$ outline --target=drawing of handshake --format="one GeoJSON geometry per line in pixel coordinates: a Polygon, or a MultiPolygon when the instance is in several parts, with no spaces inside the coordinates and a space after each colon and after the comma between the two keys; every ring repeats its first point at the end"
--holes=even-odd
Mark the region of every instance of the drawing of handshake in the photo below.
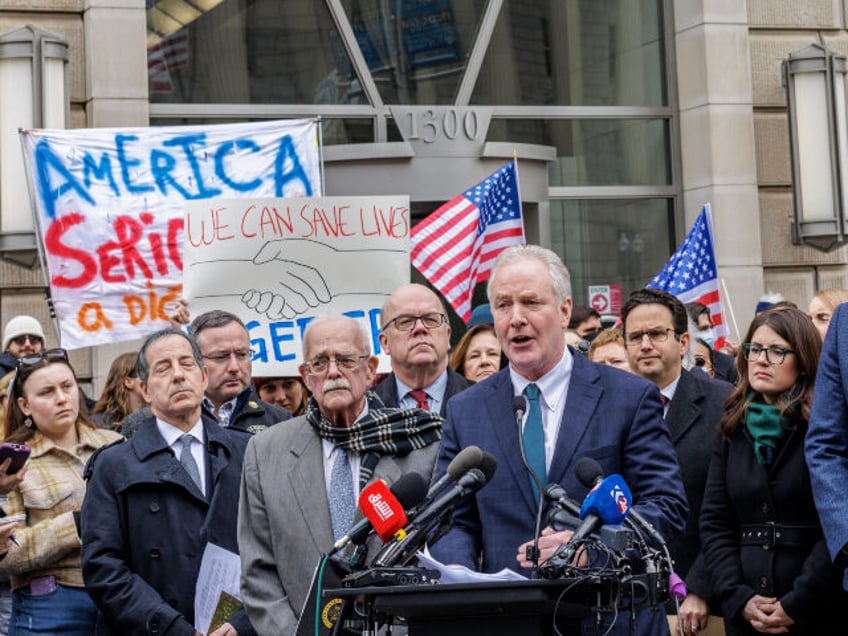
{"type": "Polygon", "coordinates": [[[282,319],[292,319],[322,304],[329,303],[332,297],[325,275],[316,268],[303,262],[322,263],[332,263],[331,253],[337,251],[322,243],[306,239],[271,240],[265,243],[253,259],[253,264],[260,267],[256,272],[262,281],[274,280],[273,288],[261,290],[252,288],[242,293],[241,300],[245,306],[273,320],[282,319]],[[326,258],[319,257],[322,250],[327,251],[326,258]]]}

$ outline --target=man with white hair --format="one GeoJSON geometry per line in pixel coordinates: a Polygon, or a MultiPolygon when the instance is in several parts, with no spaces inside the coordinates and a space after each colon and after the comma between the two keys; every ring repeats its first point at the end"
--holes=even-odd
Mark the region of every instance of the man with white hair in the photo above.
{"type": "Polygon", "coordinates": [[[340,316],[326,316],[313,319],[304,332],[301,374],[312,394],[303,415],[259,433],[250,440],[246,451],[239,508],[238,541],[242,564],[242,597],[249,616],[259,634],[294,634],[317,564],[361,514],[355,509],[360,489],[381,478],[390,485],[403,474],[416,471],[429,481],[435,462],[441,429],[441,417],[420,409],[386,408],[374,392],[367,391],[377,367],[377,358],[370,354],[368,333],[353,319],[340,316]]]}

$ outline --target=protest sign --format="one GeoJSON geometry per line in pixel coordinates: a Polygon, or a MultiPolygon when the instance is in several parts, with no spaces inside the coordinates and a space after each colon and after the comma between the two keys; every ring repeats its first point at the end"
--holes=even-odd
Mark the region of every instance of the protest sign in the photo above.
{"type": "MultiPolygon", "coordinates": [[[[378,340],[380,308],[396,287],[410,281],[409,246],[410,219],[409,200],[406,196],[293,198],[289,199],[221,199],[187,202],[184,241],[184,289],[192,317],[211,309],[225,309],[241,317],[249,330],[253,352],[253,372],[255,376],[295,375],[302,358],[302,333],[309,321],[319,315],[345,314],[360,320],[370,334],[373,352],[381,353],[378,340]]],[[[382,355],[380,369],[388,371],[388,358],[382,355]]]]}
{"type": "Polygon", "coordinates": [[[147,128],[55,130],[30,130],[22,133],[25,158],[50,290],[59,325],[61,346],[69,349],[137,338],[168,326],[167,311],[182,292],[183,226],[186,202],[206,200],[217,197],[284,197],[319,196],[322,192],[316,125],[311,119],[240,124],[147,128]]]}

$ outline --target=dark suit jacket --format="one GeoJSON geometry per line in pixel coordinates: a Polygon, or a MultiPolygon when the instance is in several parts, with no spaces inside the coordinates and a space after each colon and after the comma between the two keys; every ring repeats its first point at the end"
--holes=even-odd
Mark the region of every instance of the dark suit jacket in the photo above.
{"type": "MultiPolygon", "coordinates": [[[[588,492],[573,471],[577,460],[588,455],[599,462],[605,474],[620,473],[634,492],[634,506],[669,540],[683,529],[688,509],[676,457],[662,413],[659,392],[656,385],[627,372],[591,362],[583,356],[573,353],[573,365],[562,421],[547,481],[561,484],[573,499],[581,501],[588,492]]],[[[512,408],[514,392],[508,367],[452,398],[442,436],[437,471],[441,475],[454,456],[463,448],[474,444],[497,457],[498,467],[489,483],[474,495],[460,502],[455,510],[453,529],[431,549],[435,557],[446,563],[459,563],[476,570],[481,556],[483,572],[494,572],[504,568],[521,571],[516,559],[518,545],[533,538],[538,501],[534,497],[528,473],[521,459],[517,425],[512,408]]],[[[641,613],[636,633],[664,633],[654,629],[667,629],[664,610],[641,613]],[[642,624],[642,619],[651,621],[647,627],[642,624]]],[[[615,633],[627,633],[624,620],[618,620],[615,633]]]]}
{"type": "MultiPolygon", "coordinates": [[[[386,407],[398,407],[398,390],[396,378],[394,373],[391,373],[373,388],[374,392],[380,397],[386,407]]],[[[447,405],[449,398],[471,386],[473,384],[465,378],[448,367],[447,384],[440,414],[443,418],[447,416],[447,405]]]]}
{"type": "MultiPolygon", "coordinates": [[[[834,311],[823,347],[816,379],[816,384],[805,449],[815,501],[820,517],[830,556],[844,566],[848,560],[840,551],[848,542],[848,516],[845,503],[846,487],[848,483],[848,304],[842,304],[834,311]]],[[[848,590],[848,571],[842,585],[848,590]]]]}
{"type": "MultiPolygon", "coordinates": [[[[99,626],[102,634],[160,634],[164,636],[193,635],[195,585],[203,552],[208,542],[237,553],[237,519],[239,488],[244,450],[250,437],[247,433],[225,430],[204,414],[203,421],[207,452],[207,496],[203,495],[182,467],[160,434],[152,416],[140,426],[131,440],[108,447],[90,461],[90,476],[81,513],[82,567],[86,588],[108,624],[99,626]]],[[[245,612],[241,611],[230,621],[241,635],[255,634],[245,612]]]]}
{"type": "MultiPolygon", "coordinates": [[[[659,392],[655,385],[635,376],[610,367],[593,363],[579,355],[573,355],[574,364],[555,452],[547,480],[561,484],[573,499],[581,501],[587,492],[574,473],[574,466],[581,457],[588,456],[599,462],[605,474],[621,473],[634,494],[634,506],[669,540],[684,528],[687,506],[677,461],[667,427],[662,418],[659,392]]],[[[520,570],[515,558],[517,546],[533,537],[537,507],[527,472],[522,462],[518,441],[518,427],[513,412],[513,388],[507,368],[451,399],[441,442],[437,473],[441,475],[458,450],[475,444],[498,459],[498,467],[490,483],[458,507],[455,514],[456,526],[434,549],[445,562],[456,562],[475,569],[478,556],[482,553],[484,571],[493,572],[505,567],[520,570]]]]}
{"type": "Polygon", "coordinates": [[[700,379],[688,371],[683,370],[673,398],[669,405],[666,421],[676,450],[689,507],[689,517],[684,532],[668,544],[675,563],[675,571],[685,580],[688,590],[708,600],[717,612],[710,575],[701,552],[701,543],[698,525],[711,453],[719,436],[719,423],[724,407],[724,402],[732,388],[729,384],[700,379]]]}

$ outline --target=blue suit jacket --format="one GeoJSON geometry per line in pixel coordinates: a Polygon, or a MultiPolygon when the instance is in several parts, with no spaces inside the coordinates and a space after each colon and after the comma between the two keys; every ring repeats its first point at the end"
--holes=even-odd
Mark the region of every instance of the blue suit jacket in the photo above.
{"type": "MultiPolygon", "coordinates": [[[[841,304],[833,314],[823,348],[818,368],[811,415],[805,445],[806,457],[812,485],[812,490],[831,558],[835,560],[840,556],[840,551],[848,542],[848,515],[846,511],[846,485],[848,481],[848,304],[841,304]]],[[[843,585],[848,589],[848,572],[843,585]]],[[[846,562],[843,556],[839,563],[846,562]]]]}
{"type": "MultiPolygon", "coordinates": [[[[669,541],[683,529],[687,516],[687,504],[675,452],[662,413],[659,391],[653,383],[611,367],[593,363],[574,353],[574,362],[561,425],[547,481],[561,484],[575,500],[582,501],[587,491],[574,474],[574,466],[580,458],[588,456],[599,462],[605,474],[620,473],[633,491],[635,506],[669,541]]],[[[440,475],[458,451],[470,445],[476,445],[497,457],[498,466],[492,480],[477,493],[459,504],[454,515],[455,527],[431,549],[435,557],[447,563],[460,563],[477,570],[478,557],[482,555],[482,571],[493,572],[505,567],[521,572],[516,559],[518,546],[533,537],[538,502],[534,497],[527,471],[522,462],[518,441],[518,428],[512,408],[514,394],[508,368],[454,396],[448,406],[448,417],[443,429],[437,471],[440,475]]]]}

